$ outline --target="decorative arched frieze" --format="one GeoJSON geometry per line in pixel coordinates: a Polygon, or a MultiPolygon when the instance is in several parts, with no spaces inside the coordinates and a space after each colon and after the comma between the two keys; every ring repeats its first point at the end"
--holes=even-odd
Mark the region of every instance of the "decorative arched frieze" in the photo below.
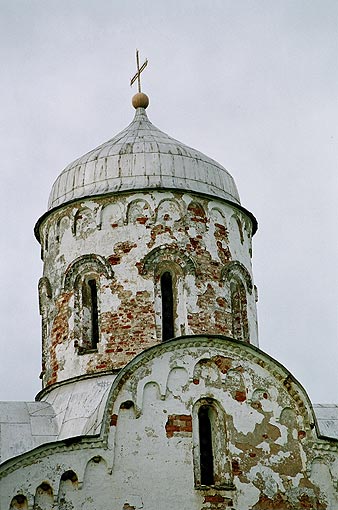
{"type": "Polygon", "coordinates": [[[244,242],[243,225],[243,224],[242,220],[238,214],[233,214],[231,218],[232,219],[234,219],[237,225],[239,236],[241,244],[245,243],[244,242]]]}
{"type": "Polygon", "coordinates": [[[124,210],[121,204],[116,202],[112,202],[104,205],[99,209],[97,216],[97,223],[99,229],[104,228],[114,228],[119,227],[123,225],[124,210]]]}
{"type": "Polygon", "coordinates": [[[70,221],[69,216],[65,215],[60,217],[59,217],[56,223],[56,227],[55,238],[57,242],[61,242],[63,235],[66,231],[66,230],[70,228],[70,221]]]}
{"type": "Polygon", "coordinates": [[[195,274],[196,272],[195,264],[191,258],[186,255],[185,251],[178,248],[174,245],[163,245],[155,248],[143,258],[139,265],[139,272],[143,275],[147,275],[151,270],[155,272],[157,267],[162,263],[166,262],[170,263],[174,263],[178,265],[181,269],[184,275],[189,274],[195,274]]]}
{"type": "Polygon", "coordinates": [[[168,374],[166,386],[166,391],[174,395],[179,395],[182,391],[182,390],[187,384],[189,380],[189,376],[188,372],[186,368],[177,366],[177,367],[172,368],[168,374]]]}
{"type": "Polygon", "coordinates": [[[98,275],[104,275],[108,279],[113,278],[114,273],[108,261],[103,257],[99,255],[93,254],[87,254],[79,257],[72,262],[68,267],[65,273],[64,278],[63,287],[65,291],[71,290],[76,287],[77,281],[83,274],[94,273],[98,275]]]}
{"type": "Polygon", "coordinates": [[[221,383],[221,374],[219,368],[214,360],[209,358],[201,358],[196,364],[193,371],[193,380],[194,384],[200,384],[202,379],[206,385],[212,385],[221,383]]]}
{"type": "Polygon", "coordinates": [[[180,204],[178,201],[172,198],[165,198],[160,201],[157,208],[156,215],[156,220],[155,218],[156,223],[163,223],[179,221],[183,216],[184,213],[180,204]]]}
{"type": "Polygon", "coordinates": [[[75,237],[80,237],[78,236],[87,237],[91,233],[96,230],[97,227],[96,222],[95,211],[87,207],[85,207],[76,210],[74,216],[73,214],[73,219],[72,232],[75,237]]]}
{"type": "Polygon", "coordinates": [[[245,282],[246,287],[249,294],[252,294],[253,289],[253,285],[250,273],[242,263],[238,261],[231,261],[224,265],[221,271],[221,280],[229,282],[234,277],[238,277],[245,282]]]}
{"type": "Polygon", "coordinates": [[[206,214],[203,206],[198,202],[193,200],[189,204],[187,208],[187,209],[189,220],[198,223],[204,223],[204,225],[207,221],[206,214]]]}
{"type": "Polygon", "coordinates": [[[227,221],[225,215],[221,209],[217,207],[213,207],[210,212],[210,225],[214,230],[214,235],[217,240],[223,240],[228,241],[228,234],[227,221]]]}
{"type": "Polygon", "coordinates": [[[130,202],[127,207],[127,211],[126,215],[125,224],[137,224],[144,225],[151,220],[153,215],[149,204],[146,200],[139,198],[130,202]]]}

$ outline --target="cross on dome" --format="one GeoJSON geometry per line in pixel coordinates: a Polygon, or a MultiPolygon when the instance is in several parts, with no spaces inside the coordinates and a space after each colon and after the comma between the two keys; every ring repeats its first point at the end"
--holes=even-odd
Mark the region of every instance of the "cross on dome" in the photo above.
{"type": "Polygon", "coordinates": [[[147,58],[140,68],[139,61],[139,52],[140,51],[136,50],[136,55],[137,71],[133,77],[132,76],[130,83],[130,85],[131,87],[136,80],[137,78],[138,84],[138,92],[141,93],[141,74],[143,70],[144,70],[148,63],[148,62],[147,58]]]}
{"type": "Polygon", "coordinates": [[[149,99],[147,95],[141,92],[141,74],[143,70],[144,70],[148,63],[147,58],[144,62],[140,68],[139,61],[139,52],[140,51],[136,50],[136,57],[137,71],[133,77],[132,76],[130,83],[131,87],[137,79],[138,85],[138,93],[134,95],[132,99],[132,103],[135,109],[140,108],[147,108],[149,103],[149,99]]]}

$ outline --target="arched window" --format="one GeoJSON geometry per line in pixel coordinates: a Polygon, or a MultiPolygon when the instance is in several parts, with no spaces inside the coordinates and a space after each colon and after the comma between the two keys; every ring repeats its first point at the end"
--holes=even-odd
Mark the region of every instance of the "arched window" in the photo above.
{"type": "Polygon", "coordinates": [[[227,436],[225,415],[224,411],[220,404],[215,400],[211,398],[205,398],[197,401],[193,408],[193,443],[194,447],[193,452],[195,483],[196,487],[205,486],[213,486],[226,489],[233,488],[233,482],[230,464],[230,457],[227,436]]]}
{"type": "Polygon", "coordinates": [[[84,278],[82,285],[83,328],[82,330],[83,334],[83,346],[89,349],[97,349],[97,345],[99,341],[99,332],[98,309],[97,283],[95,277],[84,278]]]}
{"type": "Polygon", "coordinates": [[[200,455],[200,467],[201,485],[214,485],[214,464],[213,455],[212,432],[210,416],[210,406],[202,405],[198,412],[199,437],[200,455]]]}
{"type": "Polygon", "coordinates": [[[230,287],[231,299],[232,323],[232,334],[234,338],[240,340],[249,341],[248,327],[247,304],[246,290],[244,285],[240,280],[235,279],[231,281],[230,287]]]}
{"type": "Polygon", "coordinates": [[[65,292],[74,292],[74,335],[75,345],[79,354],[85,353],[91,350],[97,349],[100,338],[100,288],[101,278],[113,279],[114,274],[108,261],[104,258],[98,255],[92,254],[89,254],[76,258],[68,268],[64,276],[63,288],[65,292]]]}
{"type": "Polygon", "coordinates": [[[174,337],[174,309],[173,286],[173,281],[171,273],[169,271],[165,271],[161,276],[161,288],[162,310],[162,340],[164,341],[174,337]]]}

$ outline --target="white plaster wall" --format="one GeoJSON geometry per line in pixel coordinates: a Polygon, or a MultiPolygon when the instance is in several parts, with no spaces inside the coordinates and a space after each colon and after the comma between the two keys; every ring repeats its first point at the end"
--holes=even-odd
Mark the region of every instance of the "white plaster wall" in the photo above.
{"type": "Polygon", "coordinates": [[[61,475],[70,468],[78,477],[77,489],[71,488],[69,498],[75,508],[109,508],[118,509],[141,508],[170,510],[178,501],[181,509],[226,508],[241,510],[277,508],[278,498],[294,510],[300,510],[307,507],[337,510],[336,484],[338,459],[337,442],[318,439],[313,424],[313,413],[307,397],[300,386],[290,378],[287,371],[263,354],[243,344],[217,339],[196,337],[169,342],[148,351],[131,362],[115,381],[108,399],[102,424],[101,439],[87,438],[84,442],[55,445],[36,453],[29,459],[18,462],[16,469],[0,479],[1,508],[7,509],[13,495],[23,493],[32,505],[36,488],[44,481],[52,486],[57,503],[61,475]],[[224,410],[225,422],[223,434],[226,439],[221,455],[226,458],[224,475],[234,486],[197,487],[194,475],[194,446],[197,423],[193,410],[200,399],[215,401],[224,410]],[[192,416],[192,426],[184,430],[182,417],[192,416]],[[178,417],[176,430],[170,430],[168,424],[172,416],[178,417]]]}

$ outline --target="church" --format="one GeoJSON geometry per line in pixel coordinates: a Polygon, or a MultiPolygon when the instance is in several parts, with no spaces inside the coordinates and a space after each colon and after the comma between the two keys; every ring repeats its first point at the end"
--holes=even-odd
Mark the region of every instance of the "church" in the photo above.
{"type": "Polygon", "coordinates": [[[52,186],[47,212],[38,220],[34,231],[41,248],[44,271],[38,285],[42,332],[42,389],[32,402],[0,402],[0,510],[170,510],[177,507],[183,510],[338,510],[338,407],[334,405],[312,405],[303,387],[284,366],[259,349],[256,306],[257,294],[252,272],[252,238],[257,229],[256,217],[241,204],[233,176],[219,163],[162,132],[147,117],[148,97],[140,91],[132,98],[136,116],[122,132],[67,166],[52,186]]]}

